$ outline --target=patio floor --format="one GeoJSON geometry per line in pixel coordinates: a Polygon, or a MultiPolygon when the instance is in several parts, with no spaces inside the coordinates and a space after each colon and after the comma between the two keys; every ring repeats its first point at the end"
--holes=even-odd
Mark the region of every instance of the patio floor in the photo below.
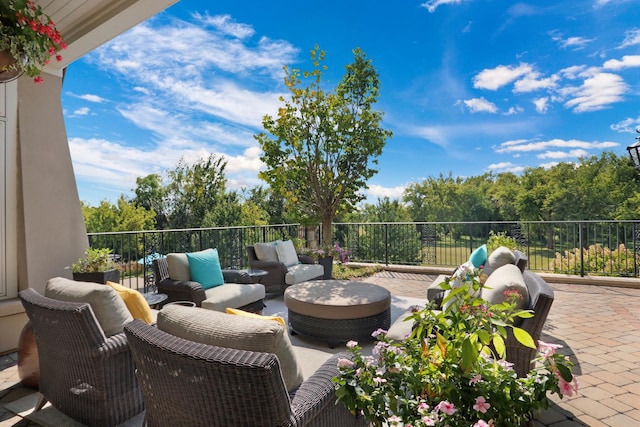
{"type": "MultiPolygon", "coordinates": [[[[555,292],[555,300],[543,332],[543,341],[564,345],[562,351],[573,359],[580,387],[578,396],[562,399],[552,396],[553,405],[536,418],[535,426],[569,427],[574,426],[601,426],[624,427],[640,425],[640,288],[562,284],[550,283],[555,292]]],[[[35,391],[20,387],[17,371],[16,357],[14,353],[0,357],[0,426],[29,426],[36,425],[4,410],[4,404],[18,399],[35,391]]],[[[365,280],[388,288],[392,294],[418,298],[424,298],[428,286],[437,276],[407,273],[381,272],[365,280]]]]}

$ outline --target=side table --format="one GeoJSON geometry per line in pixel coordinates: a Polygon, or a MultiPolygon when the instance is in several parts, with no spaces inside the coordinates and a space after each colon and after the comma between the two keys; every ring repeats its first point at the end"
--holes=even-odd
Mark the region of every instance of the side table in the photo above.
{"type": "Polygon", "coordinates": [[[144,293],[142,294],[145,299],[151,308],[158,308],[159,305],[168,299],[168,295],[160,293],[154,292],[147,292],[149,293],[144,293]]]}
{"type": "Polygon", "coordinates": [[[259,269],[250,269],[246,270],[247,275],[251,277],[255,284],[256,283],[260,283],[261,278],[267,275],[268,273],[267,271],[259,269]]]}

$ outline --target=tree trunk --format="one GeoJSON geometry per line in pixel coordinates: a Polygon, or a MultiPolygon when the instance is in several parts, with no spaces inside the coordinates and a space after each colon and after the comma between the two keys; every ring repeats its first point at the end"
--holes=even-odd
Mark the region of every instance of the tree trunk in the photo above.
{"type": "Polygon", "coordinates": [[[332,232],[332,228],[333,217],[327,218],[322,218],[322,236],[321,245],[325,246],[333,244],[332,232]]]}

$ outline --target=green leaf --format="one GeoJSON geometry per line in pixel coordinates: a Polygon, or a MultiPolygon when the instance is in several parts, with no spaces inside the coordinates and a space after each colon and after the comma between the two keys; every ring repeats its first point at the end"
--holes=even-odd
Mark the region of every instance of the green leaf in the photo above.
{"type": "Polygon", "coordinates": [[[495,349],[497,353],[500,358],[504,358],[506,354],[506,348],[504,340],[501,335],[494,335],[493,340],[493,344],[495,349]]]}
{"type": "Polygon", "coordinates": [[[537,348],[532,337],[531,336],[527,331],[521,328],[516,327],[512,327],[514,335],[518,342],[519,342],[525,346],[528,347],[535,349],[537,348]]]}
{"type": "Polygon", "coordinates": [[[469,371],[478,357],[479,353],[477,347],[472,343],[470,339],[464,339],[462,347],[462,367],[465,371],[469,371]]]}
{"type": "Polygon", "coordinates": [[[555,364],[558,369],[562,377],[565,381],[570,382],[573,380],[573,376],[570,369],[566,366],[562,364],[555,364]]]}

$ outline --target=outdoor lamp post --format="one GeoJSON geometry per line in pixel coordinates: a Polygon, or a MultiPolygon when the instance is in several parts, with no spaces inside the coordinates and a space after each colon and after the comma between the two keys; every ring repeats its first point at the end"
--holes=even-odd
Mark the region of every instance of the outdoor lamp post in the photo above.
{"type": "MultiPolygon", "coordinates": [[[[639,136],[635,138],[636,142],[633,144],[627,147],[627,150],[636,169],[640,169],[640,136],[639,136]]],[[[636,128],[636,132],[640,134],[640,128],[636,128]]]]}

